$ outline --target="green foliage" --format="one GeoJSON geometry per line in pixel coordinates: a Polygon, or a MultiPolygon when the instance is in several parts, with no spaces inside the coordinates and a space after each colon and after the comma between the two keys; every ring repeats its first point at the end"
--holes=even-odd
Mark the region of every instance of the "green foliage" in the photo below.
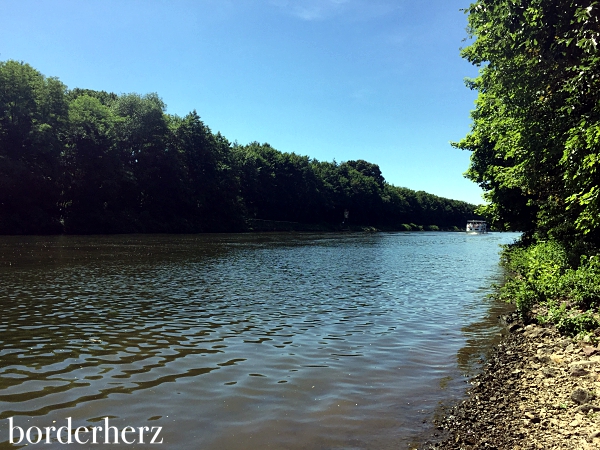
{"type": "Polygon", "coordinates": [[[514,302],[522,316],[526,316],[535,308],[538,313],[538,320],[555,324],[562,332],[574,334],[599,327],[597,313],[600,304],[600,258],[596,256],[589,258],[583,256],[577,268],[570,266],[567,250],[560,244],[550,241],[541,242],[528,247],[516,246],[505,249],[502,258],[503,265],[511,274],[506,282],[499,290],[499,297],[510,302],[514,302]]]}
{"type": "Polygon", "coordinates": [[[584,258],[580,266],[576,269],[568,269],[565,273],[560,281],[560,289],[565,292],[570,292],[570,296],[572,304],[581,309],[592,309],[596,310],[600,305],[600,260],[598,256],[594,256],[590,258],[584,258]]]}
{"type": "Polygon", "coordinates": [[[68,126],[65,136],[62,157],[64,191],[61,199],[62,209],[62,218],[67,232],[93,233],[111,232],[111,212],[114,208],[113,204],[120,196],[120,180],[123,176],[123,167],[116,148],[115,129],[120,119],[96,98],[88,95],[80,95],[69,103],[68,126]]]}
{"type": "Polygon", "coordinates": [[[52,233],[60,230],[59,215],[60,178],[61,174],[59,160],[62,147],[60,137],[67,119],[67,104],[65,98],[66,87],[55,78],[47,78],[27,64],[14,61],[0,62],[0,233],[52,233]]]}
{"type": "Polygon", "coordinates": [[[580,312],[567,309],[565,304],[563,304],[557,308],[553,308],[548,312],[547,321],[554,323],[559,331],[564,334],[575,335],[592,331],[600,326],[598,319],[591,311],[580,312]]]}
{"type": "Polygon", "coordinates": [[[597,47],[600,40],[600,4],[593,0],[575,1],[549,0],[478,0],[467,8],[470,37],[475,38],[474,42],[462,51],[463,57],[481,68],[478,78],[468,81],[468,85],[479,92],[473,116],[473,130],[456,147],[472,151],[471,164],[465,175],[481,186],[489,203],[480,209],[497,228],[525,230],[538,239],[552,238],[566,243],[583,242],[598,245],[600,241],[599,157],[600,147],[600,60],[597,47]]]}
{"type": "Polygon", "coordinates": [[[512,275],[500,290],[501,298],[514,302],[521,314],[526,315],[535,304],[542,304],[559,299],[565,300],[567,293],[563,288],[562,278],[568,269],[567,257],[564,248],[555,242],[542,242],[528,248],[516,247],[512,248],[504,253],[502,260],[503,265],[509,270],[512,275]]]}
{"type": "Polygon", "coordinates": [[[428,229],[461,227],[475,213],[473,205],[387,184],[378,165],[363,160],[320,162],[305,156],[281,152],[267,144],[255,142],[245,145],[232,144],[223,136],[210,130],[195,111],[183,117],[167,115],[165,104],[157,94],[118,94],[79,88],[69,90],[56,78],[47,78],[27,64],[7,60],[0,63],[0,233],[96,233],[241,231],[251,222],[319,224],[329,229],[342,226],[369,230],[375,228],[423,230],[422,224],[429,224],[428,229]],[[348,219],[343,218],[346,210],[351,213],[348,219]]]}
{"type": "Polygon", "coordinates": [[[600,60],[598,49],[600,38],[600,3],[595,0],[572,1],[552,0],[477,0],[467,8],[470,36],[475,41],[462,51],[463,57],[480,68],[479,76],[467,82],[470,88],[478,91],[471,132],[454,146],[473,152],[466,176],[481,186],[489,203],[478,209],[497,228],[525,231],[522,245],[505,250],[503,261],[511,275],[499,292],[500,297],[514,302],[524,317],[535,309],[539,320],[554,323],[562,332],[576,334],[598,327],[597,312],[600,301],[600,264],[597,256],[600,252],[600,60]]]}

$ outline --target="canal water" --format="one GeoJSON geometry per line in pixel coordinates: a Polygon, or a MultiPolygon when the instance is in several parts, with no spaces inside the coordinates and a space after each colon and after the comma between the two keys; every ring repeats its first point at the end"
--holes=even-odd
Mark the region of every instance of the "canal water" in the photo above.
{"type": "Polygon", "coordinates": [[[482,356],[500,332],[495,316],[507,308],[489,299],[490,284],[502,278],[498,264],[500,245],[513,242],[519,235],[506,233],[470,236],[463,233],[415,232],[404,233],[165,235],[20,237],[0,237],[0,448],[18,448],[30,439],[46,449],[65,448],[68,429],[53,431],[70,423],[72,447],[86,448],[74,440],[92,442],[92,427],[96,427],[98,444],[104,444],[106,436],[99,428],[109,423],[111,448],[156,448],[147,443],[160,426],[159,449],[402,449],[431,432],[430,420],[440,402],[459,398],[467,387],[466,376],[476,372],[482,356]],[[10,444],[10,423],[13,427],[12,443],[23,437],[20,445],[10,444]]]}

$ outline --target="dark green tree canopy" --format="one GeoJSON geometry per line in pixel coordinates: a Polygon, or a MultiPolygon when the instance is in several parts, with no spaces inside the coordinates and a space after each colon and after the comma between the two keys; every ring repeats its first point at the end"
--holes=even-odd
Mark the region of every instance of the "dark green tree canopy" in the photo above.
{"type": "Polygon", "coordinates": [[[600,6],[597,1],[531,0],[477,0],[467,10],[470,36],[476,40],[461,52],[467,60],[481,67],[479,77],[468,82],[471,88],[479,91],[471,133],[455,146],[473,151],[467,176],[481,186],[489,203],[481,209],[497,226],[532,232],[541,238],[548,237],[576,239],[599,243],[600,221],[599,175],[600,133],[600,6]]]}
{"type": "Polygon", "coordinates": [[[27,64],[9,60],[0,64],[0,233],[101,233],[239,231],[246,229],[253,220],[322,224],[329,229],[339,227],[346,209],[351,210],[351,224],[382,226],[398,229],[403,224],[432,225],[451,228],[462,225],[473,213],[474,206],[388,185],[377,165],[361,160],[338,163],[321,162],[293,153],[284,153],[265,143],[233,144],[219,133],[214,134],[195,111],[181,117],[167,114],[165,104],[157,94],[118,94],[79,88],[69,90],[56,78],[47,78],[27,64]]]}
{"type": "Polygon", "coordinates": [[[60,192],[60,187],[57,182],[60,176],[60,157],[62,149],[61,137],[67,120],[68,105],[65,96],[66,88],[57,78],[47,78],[27,64],[14,61],[0,62],[0,233],[9,233],[16,229],[26,232],[55,232],[60,229],[58,207],[60,192]]]}

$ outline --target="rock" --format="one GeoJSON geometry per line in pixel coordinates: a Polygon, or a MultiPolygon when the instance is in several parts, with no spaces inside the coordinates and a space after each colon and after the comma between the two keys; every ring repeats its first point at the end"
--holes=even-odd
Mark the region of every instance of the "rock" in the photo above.
{"type": "Polygon", "coordinates": [[[582,414],[586,414],[590,412],[590,411],[595,412],[600,411],[600,406],[585,403],[577,408],[577,411],[582,414]]]}
{"type": "Polygon", "coordinates": [[[444,430],[445,437],[438,431],[438,438],[419,449],[424,450],[534,449],[538,448],[550,450],[600,448],[600,420],[591,413],[600,412],[600,401],[594,401],[595,392],[600,392],[600,346],[586,345],[594,350],[583,347],[572,339],[560,337],[556,330],[527,324],[514,327],[521,332],[508,333],[490,355],[481,374],[471,380],[467,398],[460,403],[443,413],[444,417],[434,419],[434,424],[444,430]]]}
{"type": "Polygon", "coordinates": [[[517,313],[512,313],[508,314],[505,314],[498,316],[500,323],[507,326],[514,323],[518,323],[519,321],[519,317],[517,313]]]}
{"type": "Polygon", "coordinates": [[[588,375],[590,372],[580,367],[576,367],[571,370],[570,375],[576,377],[580,377],[588,375]]]}
{"type": "Polygon", "coordinates": [[[512,333],[517,331],[518,330],[522,327],[522,324],[518,322],[514,322],[516,323],[511,323],[508,327],[508,331],[512,333]]]}
{"type": "Polygon", "coordinates": [[[589,437],[590,442],[591,440],[596,438],[600,438],[600,431],[596,431],[592,433],[591,433],[589,437]]]}
{"type": "Polygon", "coordinates": [[[558,340],[558,344],[561,348],[565,349],[567,348],[570,343],[571,345],[571,340],[567,338],[566,338],[559,341],[558,340]]]}
{"type": "Polygon", "coordinates": [[[547,364],[551,362],[551,360],[552,360],[550,356],[546,354],[538,354],[536,358],[540,364],[547,364]]]}
{"type": "Polygon", "coordinates": [[[598,361],[593,360],[589,359],[591,360],[581,360],[573,362],[568,366],[572,369],[571,370],[577,369],[590,368],[590,367],[598,365],[598,361]]]}
{"type": "Polygon", "coordinates": [[[541,338],[546,336],[550,334],[550,332],[546,329],[538,327],[528,329],[529,325],[524,332],[524,335],[531,338],[541,338]]]}
{"type": "Polygon", "coordinates": [[[541,370],[542,374],[546,377],[548,378],[556,376],[556,371],[554,368],[548,367],[543,367],[541,370]]]}
{"type": "Polygon", "coordinates": [[[592,394],[588,391],[582,388],[576,388],[571,395],[571,399],[575,402],[581,405],[585,404],[586,403],[592,398],[592,394]]]}

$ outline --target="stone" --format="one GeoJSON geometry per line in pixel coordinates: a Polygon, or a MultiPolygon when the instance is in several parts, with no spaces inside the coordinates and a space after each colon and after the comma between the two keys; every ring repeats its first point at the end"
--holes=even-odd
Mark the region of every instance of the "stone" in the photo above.
{"type": "Polygon", "coordinates": [[[600,406],[593,405],[588,403],[578,406],[577,410],[579,413],[586,414],[590,412],[590,411],[595,412],[596,412],[600,411],[600,406]]]}
{"type": "Polygon", "coordinates": [[[550,363],[552,359],[551,358],[549,355],[545,354],[538,354],[536,358],[538,362],[542,364],[546,364],[550,363]]]}
{"type": "Polygon", "coordinates": [[[521,328],[521,324],[517,322],[515,323],[513,323],[508,326],[508,331],[512,333],[520,329],[521,328]]]}
{"type": "Polygon", "coordinates": [[[543,367],[541,370],[542,373],[546,378],[555,377],[557,373],[555,369],[551,367],[543,367]]]}
{"type": "Polygon", "coordinates": [[[587,369],[597,365],[598,361],[589,359],[591,360],[582,360],[573,362],[568,366],[572,369],[571,370],[583,368],[587,369]]]}
{"type": "Polygon", "coordinates": [[[483,372],[470,387],[468,398],[449,412],[444,419],[434,419],[435,424],[443,424],[442,428],[449,433],[447,440],[421,450],[464,450],[505,449],[520,450],[540,448],[546,450],[600,448],[600,418],[592,413],[600,413],[600,401],[594,400],[596,391],[600,398],[600,345],[584,344],[560,336],[555,329],[529,326],[526,330],[523,325],[519,332],[508,334],[488,358],[483,372]]]}
{"type": "Polygon", "coordinates": [[[566,338],[559,340],[557,344],[564,349],[571,343],[571,339],[566,338]]]}
{"type": "Polygon", "coordinates": [[[600,438],[600,431],[595,431],[590,434],[588,438],[589,441],[592,441],[593,439],[600,438]]]}
{"type": "Polygon", "coordinates": [[[592,397],[591,393],[588,391],[582,388],[576,388],[571,395],[571,399],[575,402],[581,405],[587,403],[592,397]]]}
{"type": "Polygon", "coordinates": [[[570,373],[570,375],[576,377],[580,377],[588,375],[590,372],[580,367],[576,367],[578,368],[573,368],[570,373]]]}

